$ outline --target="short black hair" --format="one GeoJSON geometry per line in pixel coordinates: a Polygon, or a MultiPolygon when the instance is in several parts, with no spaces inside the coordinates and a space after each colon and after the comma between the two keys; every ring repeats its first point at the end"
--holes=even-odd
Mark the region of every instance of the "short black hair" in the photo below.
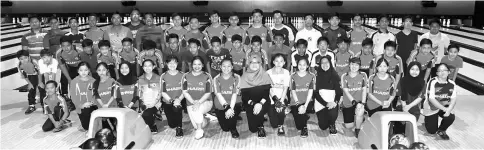
{"type": "Polygon", "coordinates": [[[33,16],[29,16],[28,19],[30,23],[32,19],[39,19],[37,20],[42,21],[41,17],[40,17],[37,15],[31,15],[33,16]]]}
{"type": "Polygon", "coordinates": [[[430,26],[435,23],[435,24],[439,24],[437,25],[442,26],[440,20],[436,18],[434,18],[430,20],[428,25],[430,26]]]}
{"type": "Polygon", "coordinates": [[[368,45],[373,46],[374,45],[373,40],[369,38],[365,38],[362,42],[362,46],[364,46],[368,45]]]}
{"type": "Polygon", "coordinates": [[[256,35],[257,36],[253,36],[251,40],[251,43],[258,42],[262,44],[262,40],[261,37],[256,35]]]}
{"type": "Polygon", "coordinates": [[[48,80],[50,81],[47,81],[45,85],[47,86],[49,84],[53,84],[56,89],[58,87],[58,83],[57,82],[53,80],[48,80]]]}
{"type": "Polygon", "coordinates": [[[280,33],[281,32],[278,32],[274,33],[273,37],[274,35],[274,40],[275,38],[275,37],[279,36],[283,38],[284,40],[284,34],[280,33]]]}
{"type": "Polygon", "coordinates": [[[77,17],[71,17],[73,18],[69,18],[68,23],[69,25],[71,22],[71,20],[76,20],[77,23],[78,21],[77,17]]]}
{"type": "Polygon", "coordinates": [[[117,11],[113,13],[112,16],[117,15],[121,16],[121,14],[117,11]]]}
{"type": "Polygon", "coordinates": [[[232,42],[238,41],[242,42],[242,40],[243,40],[241,35],[237,34],[236,34],[232,36],[231,39],[232,42]]]}
{"type": "Polygon", "coordinates": [[[194,43],[198,46],[200,47],[201,45],[200,41],[194,38],[190,38],[188,41],[188,43],[189,45],[193,43],[194,43]]]}
{"type": "Polygon", "coordinates": [[[361,61],[360,58],[356,57],[351,58],[349,59],[349,63],[355,63],[359,65],[361,65],[361,61]]]}
{"type": "Polygon", "coordinates": [[[93,45],[93,41],[90,39],[84,39],[81,44],[82,44],[82,47],[92,47],[93,45]]]}
{"type": "Polygon", "coordinates": [[[385,14],[381,14],[378,18],[377,22],[379,23],[381,20],[381,19],[386,18],[387,20],[391,18],[387,17],[389,16],[385,14]]]}
{"type": "Polygon", "coordinates": [[[213,44],[215,42],[221,43],[221,39],[217,36],[215,36],[211,38],[210,43],[213,44]]]}
{"type": "Polygon", "coordinates": [[[199,22],[200,18],[199,20],[198,16],[194,15],[190,17],[189,21],[191,22],[192,19],[197,19],[199,22]]]}
{"type": "Polygon", "coordinates": [[[283,12],[279,10],[277,10],[273,11],[273,13],[274,15],[278,13],[282,16],[283,14],[283,12]]]}
{"type": "Polygon", "coordinates": [[[361,15],[357,13],[357,14],[354,15],[352,19],[353,19],[358,16],[361,18],[362,16],[361,15]]]}
{"type": "Polygon", "coordinates": [[[209,14],[210,17],[215,14],[220,15],[219,13],[220,12],[216,10],[212,10],[209,14]]]}
{"type": "Polygon", "coordinates": [[[72,40],[73,39],[71,39],[67,36],[62,36],[60,39],[60,43],[63,44],[61,43],[67,42],[71,44],[73,43],[72,40]]]}
{"type": "Polygon", "coordinates": [[[16,54],[17,58],[19,58],[23,56],[30,56],[29,53],[29,51],[27,50],[19,50],[16,54]]]}
{"type": "Polygon", "coordinates": [[[260,13],[263,17],[263,11],[260,9],[254,9],[251,13],[251,15],[254,15],[256,13],[260,13]]]}
{"type": "Polygon", "coordinates": [[[340,17],[339,13],[335,12],[334,13],[330,13],[329,18],[329,20],[333,18],[334,17],[338,17],[336,18],[340,19],[340,17]]]}
{"type": "Polygon", "coordinates": [[[343,42],[347,44],[350,44],[351,43],[351,39],[342,37],[338,38],[337,39],[337,44],[343,43],[343,42]]]}
{"type": "Polygon", "coordinates": [[[429,44],[432,48],[432,44],[433,44],[431,40],[427,38],[422,38],[424,39],[421,39],[419,47],[420,46],[421,47],[426,44],[429,44]]]}
{"type": "Polygon", "coordinates": [[[305,19],[308,15],[309,16],[313,19],[311,20],[314,20],[314,15],[310,13],[308,13],[304,15],[304,17],[305,19]]]}
{"type": "Polygon", "coordinates": [[[150,40],[145,40],[142,42],[142,46],[143,50],[155,49],[156,47],[156,43],[154,41],[150,40]]]}
{"type": "Polygon", "coordinates": [[[98,43],[98,48],[105,47],[106,47],[110,48],[111,46],[110,41],[108,40],[100,40],[98,43]]]}
{"type": "Polygon", "coordinates": [[[181,15],[177,13],[174,13],[170,16],[173,18],[177,17],[177,16],[181,17],[181,15]]]}
{"type": "Polygon", "coordinates": [[[126,37],[122,39],[121,43],[128,42],[130,42],[132,44],[133,43],[133,39],[128,37],[126,37]]]}
{"type": "Polygon", "coordinates": [[[52,20],[56,20],[60,21],[56,18],[58,17],[53,16],[51,18],[50,16],[48,20],[47,20],[49,24],[52,20]]]}
{"type": "Polygon", "coordinates": [[[406,19],[410,19],[412,23],[413,21],[413,17],[409,15],[405,15],[407,16],[404,16],[402,21],[405,22],[406,19]]]}
{"type": "Polygon", "coordinates": [[[168,55],[166,59],[166,63],[168,63],[174,60],[177,62],[179,62],[179,60],[177,56],[175,55],[168,55]]]}
{"type": "Polygon", "coordinates": [[[318,37],[317,44],[318,46],[320,42],[325,41],[328,45],[329,43],[329,39],[327,37],[323,36],[319,38],[318,37]]]}
{"type": "Polygon", "coordinates": [[[297,39],[296,46],[302,45],[301,44],[305,46],[306,48],[308,45],[308,44],[307,40],[303,39],[299,39],[298,41],[297,39]]]}
{"type": "Polygon", "coordinates": [[[95,13],[91,13],[86,17],[91,17],[92,16],[98,18],[98,17],[95,13]]]}
{"type": "Polygon", "coordinates": [[[238,17],[240,15],[238,13],[234,11],[235,12],[231,12],[229,16],[229,17],[236,16],[238,17]]]}
{"type": "Polygon", "coordinates": [[[460,51],[460,47],[458,45],[454,44],[450,44],[447,49],[450,50],[452,48],[453,48],[457,49],[458,53],[460,51]]]}
{"type": "Polygon", "coordinates": [[[53,56],[53,55],[50,51],[49,49],[43,49],[42,51],[41,49],[40,55],[41,57],[46,56],[53,56]]]}
{"type": "Polygon", "coordinates": [[[171,35],[170,33],[166,39],[166,42],[169,42],[169,39],[176,38],[178,40],[179,40],[179,36],[177,34],[171,33],[171,35]]]}
{"type": "Polygon", "coordinates": [[[384,49],[388,48],[386,47],[391,47],[396,48],[397,46],[396,42],[394,41],[388,40],[390,41],[386,41],[384,44],[384,49]]]}
{"type": "Polygon", "coordinates": [[[139,9],[135,7],[136,8],[134,8],[129,12],[132,13],[135,11],[139,11],[137,12],[140,13],[141,15],[141,13],[140,9],[139,9]]]}

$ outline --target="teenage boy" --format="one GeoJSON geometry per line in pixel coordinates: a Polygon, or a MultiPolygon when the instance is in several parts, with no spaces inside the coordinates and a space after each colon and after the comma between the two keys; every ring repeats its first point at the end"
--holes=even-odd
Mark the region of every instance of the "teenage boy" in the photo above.
{"type": "Polygon", "coordinates": [[[374,45],[373,54],[376,56],[382,55],[384,52],[384,46],[385,42],[390,41],[396,41],[396,38],[394,34],[388,31],[389,17],[385,15],[381,15],[378,19],[379,28],[378,31],[373,33],[371,37],[371,38],[373,41],[374,45]]]}
{"type": "Polygon", "coordinates": [[[293,32],[291,28],[283,24],[283,12],[279,10],[275,10],[273,13],[274,20],[275,22],[274,27],[271,28],[271,30],[275,37],[276,34],[282,34],[283,36],[284,43],[283,43],[285,46],[292,47],[294,43],[294,36],[293,32]]]}
{"type": "Polygon", "coordinates": [[[323,36],[322,35],[321,32],[313,28],[314,20],[314,16],[311,14],[306,14],[305,17],[304,28],[301,30],[297,32],[295,40],[303,39],[307,41],[308,43],[307,49],[312,53],[316,52],[318,49],[318,39],[323,36]]]}
{"type": "Polygon", "coordinates": [[[338,48],[337,43],[338,38],[342,38],[346,39],[348,38],[347,34],[345,30],[339,27],[340,21],[339,14],[337,13],[332,13],[330,16],[330,18],[328,20],[331,26],[325,29],[324,30],[322,36],[327,37],[329,41],[329,46],[328,48],[333,51],[337,49],[338,48]]]}

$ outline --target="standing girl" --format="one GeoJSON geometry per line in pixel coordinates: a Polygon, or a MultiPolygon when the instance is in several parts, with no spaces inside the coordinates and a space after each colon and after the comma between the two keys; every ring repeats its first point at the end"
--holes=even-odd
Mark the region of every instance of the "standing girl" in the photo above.
{"type": "MultiPolygon", "coordinates": [[[[152,60],[148,59],[143,61],[143,66],[144,74],[138,78],[138,84],[140,91],[140,98],[142,101],[145,108],[142,108],[143,112],[142,111],[142,116],[145,122],[150,128],[152,133],[157,133],[158,129],[155,123],[155,116],[158,111],[159,105],[160,105],[161,93],[160,94],[161,89],[160,76],[154,73],[153,71],[156,65],[152,60]]],[[[144,107],[141,104],[140,107],[144,107]]]]}
{"type": "Polygon", "coordinates": [[[290,83],[291,76],[288,70],[284,69],[283,67],[285,63],[284,54],[276,54],[273,61],[274,67],[266,72],[271,77],[272,83],[270,91],[271,103],[271,107],[268,112],[268,115],[270,119],[271,126],[274,128],[278,128],[278,135],[283,136],[285,133],[283,125],[285,117],[285,108],[288,102],[287,94],[290,83]]]}
{"type": "Polygon", "coordinates": [[[307,115],[307,108],[309,103],[312,99],[313,91],[315,87],[315,80],[316,78],[314,74],[308,72],[309,64],[308,59],[304,58],[299,60],[297,63],[298,69],[296,73],[292,74],[292,80],[291,87],[292,99],[290,103],[290,109],[293,116],[297,131],[298,129],[301,132],[300,137],[307,137],[308,135],[307,122],[309,118],[309,115],[307,115]]]}
{"type": "Polygon", "coordinates": [[[386,59],[381,58],[376,61],[376,68],[377,72],[369,77],[368,103],[367,102],[368,113],[370,117],[376,112],[381,111],[392,111],[391,104],[394,99],[395,95],[395,78],[388,73],[389,63],[386,59]]]}
{"type": "Polygon", "coordinates": [[[178,64],[178,57],[174,55],[169,55],[166,60],[167,68],[168,66],[168,71],[162,74],[160,79],[161,79],[162,91],[161,95],[163,96],[162,106],[167,118],[168,124],[170,128],[176,128],[176,132],[175,137],[179,138],[183,137],[182,120],[183,116],[182,107],[181,103],[184,98],[181,87],[182,87],[181,82],[183,75],[183,73],[177,70],[178,64]]]}
{"type": "Polygon", "coordinates": [[[69,87],[69,96],[74,104],[76,109],[75,110],[79,117],[81,125],[78,129],[81,131],[87,131],[89,128],[91,113],[98,108],[94,103],[93,83],[95,82],[95,79],[89,75],[91,70],[89,64],[86,62],[80,62],[78,68],[78,75],[70,82],[69,87]]]}

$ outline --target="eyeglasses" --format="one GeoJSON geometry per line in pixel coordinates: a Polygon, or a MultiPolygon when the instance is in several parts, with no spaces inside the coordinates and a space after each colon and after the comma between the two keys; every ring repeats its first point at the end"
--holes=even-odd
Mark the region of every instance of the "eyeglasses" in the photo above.
{"type": "Polygon", "coordinates": [[[250,62],[250,64],[260,64],[262,62],[250,62]]]}
{"type": "Polygon", "coordinates": [[[441,73],[444,72],[448,72],[450,70],[438,70],[437,72],[441,73]]]}

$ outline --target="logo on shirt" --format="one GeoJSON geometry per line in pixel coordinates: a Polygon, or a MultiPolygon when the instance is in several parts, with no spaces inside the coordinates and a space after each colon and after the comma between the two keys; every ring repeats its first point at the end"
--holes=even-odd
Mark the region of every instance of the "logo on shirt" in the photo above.
{"type": "Polygon", "coordinates": [[[374,90],[373,93],[381,95],[389,95],[389,92],[385,91],[374,90]]]}
{"type": "Polygon", "coordinates": [[[440,92],[442,88],[443,87],[436,87],[435,90],[435,92],[440,92]]]}
{"type": "Polygon", "coordinates": [[[169,92],[172,91],[176,91],[181,90],[181,87],[177,87],[179,86],[170,88],[165,89],[169,92]]]}
{"type": "Polygon", "coordinates": [[[198,82],[200,83],[198,84],[202,86],[203,84],[203,82],[198,82]]]}

